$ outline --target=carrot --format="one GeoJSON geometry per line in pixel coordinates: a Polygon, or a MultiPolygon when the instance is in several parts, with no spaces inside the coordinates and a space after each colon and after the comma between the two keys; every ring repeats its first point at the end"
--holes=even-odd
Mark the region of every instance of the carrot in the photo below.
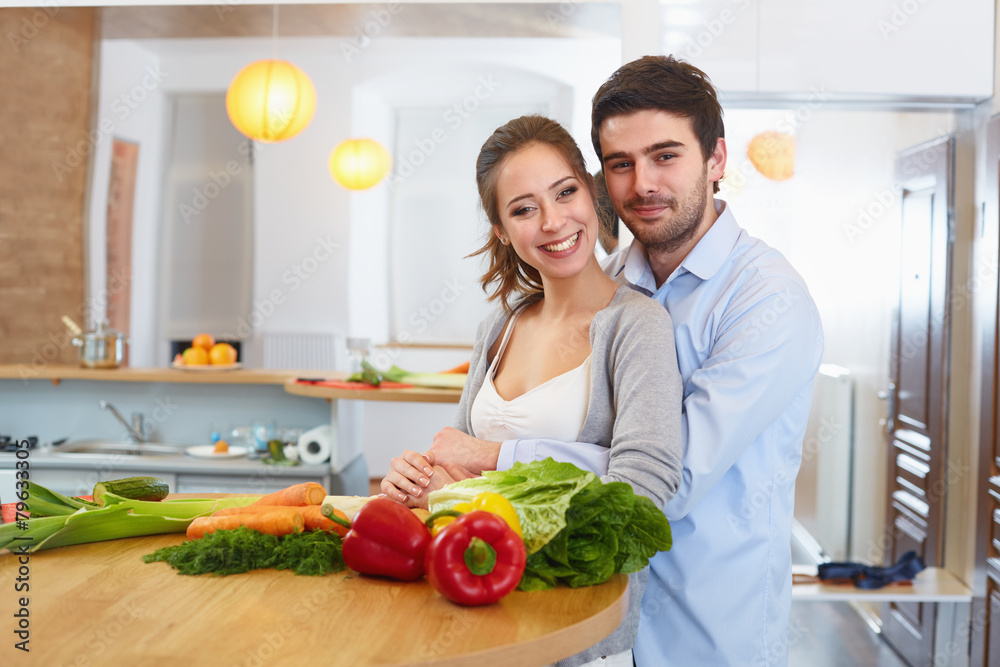
{"type": "Polygon", "coordinates": [[[307,482],[291,486],[263,497],[252,505],[289,506],[321,505],[327,494],[325,489],[321,484],[314,482],[307,482]]]}
{"type": "Polygon", "coordinates": [[[243,526],[262,533],[280,536],[302,531],[305,521],[299,512],[269,512],[261,514],[241,514],[222,517],[198,517],[188,527],[186,534],[188,539],[195,540],[215,531],[233,529],[243,526]]]}
{"type": "Polygon", "coordinates": [[[210,517],[220,517],[237,515],[242,514],[260,514],[270,512],[296,512],[301,514],[304,507],[294,506],[260,505],[253,504],[245,507],[233,507],[221,509],[213,513],[210,517]]]}
{"type": "MultiPolygon", "coordinates": [[[[305,530],[309,531],[320,530],[331,532],[343,537],[347,534],[350,528],[340,525],[322,513],[322,507],[318,505],[313,505],[300,508],[305,520],[305,530]]],[[[335,515],[348,522],[346,514],[334,508],[335,515]]]]}
{"type": "Polygon", "coordinates": [[[441,372],[446,374],[450,373],[459,374],[467,374],[470,369],[471,361],[468,361],[455,367],[448,370],[441,372]]]}

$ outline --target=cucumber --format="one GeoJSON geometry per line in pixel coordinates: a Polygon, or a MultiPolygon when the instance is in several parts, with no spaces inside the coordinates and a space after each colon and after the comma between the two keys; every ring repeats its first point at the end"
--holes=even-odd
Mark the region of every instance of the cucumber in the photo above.
{"type": "Polygon", "coordinates": [[[159,501],[165,499],[169,493],[169,488],[167,483],[161,479],[147,476],[142,476],[99,482],[94,486],[93,497],[97,505],[104,506],[104,494],[109,492],[128,499],[148,501],[159,501]]]}

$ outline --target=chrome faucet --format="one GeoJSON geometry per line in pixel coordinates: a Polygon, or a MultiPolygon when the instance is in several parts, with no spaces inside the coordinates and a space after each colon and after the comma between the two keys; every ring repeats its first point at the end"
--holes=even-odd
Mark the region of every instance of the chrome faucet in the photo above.
{"type": "Polygon", "coordinates": [[[130,426],[113,405],[105,400],[100,400],[99,405],[100,409],[111,412],[114,417],[118,420],[125,429],[127,433],[129,441],[135,443],[142,443],[145,439],[143,432],[143,417],[141,413],[133,413],[132,418],[133,424],[130,426]]]}

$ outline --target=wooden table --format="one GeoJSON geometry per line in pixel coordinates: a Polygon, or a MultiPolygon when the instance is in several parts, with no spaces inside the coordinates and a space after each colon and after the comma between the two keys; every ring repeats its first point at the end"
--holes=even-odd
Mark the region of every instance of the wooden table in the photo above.
{"type": "Polygon", "coordinates": [[[543,665],[579,652],[607,636],[622,622],[628,607],[628,579],[621,574],[601,586],[528,593],[514,592],[495,605],[468,609],[443,600],[424,580],[406,583],[362,576],[350,572],[320,577],[297,576],[288,571],[262,570],[227,577],[179,575],[165,563],[144,563],[141,557],[162,546],[182,543],[183,535],[163,535],[59,548],[30,555],[26,564],[30,592],[15,592],[19,556],[0,554],[0,665],[79,666],[138,664],[146,666],[249,665],[283,665],[338,666],[424,664],[459,666],[543,665]],[[30,654],[15,649],[19,597],[28,595],[30,654]]]}

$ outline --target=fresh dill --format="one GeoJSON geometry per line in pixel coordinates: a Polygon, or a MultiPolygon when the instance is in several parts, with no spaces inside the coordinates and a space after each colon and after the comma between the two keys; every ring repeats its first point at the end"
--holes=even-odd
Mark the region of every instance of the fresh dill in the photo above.
{"type": "Polygon", "coordinates": [[[267,568],[292,570],[297,575],[317,576],[342,571],[345,567],[341,552],[342,540],[339,536],[323,531],[302,532],[281,537],[263,534],[245,527],[230,530],[218,530],[199,539],[187,541],[179,545],[165,547],[143,557],[145,563],[166,562],[181,574],[197,575],[209,573],[227,575],[267,568]]]}

